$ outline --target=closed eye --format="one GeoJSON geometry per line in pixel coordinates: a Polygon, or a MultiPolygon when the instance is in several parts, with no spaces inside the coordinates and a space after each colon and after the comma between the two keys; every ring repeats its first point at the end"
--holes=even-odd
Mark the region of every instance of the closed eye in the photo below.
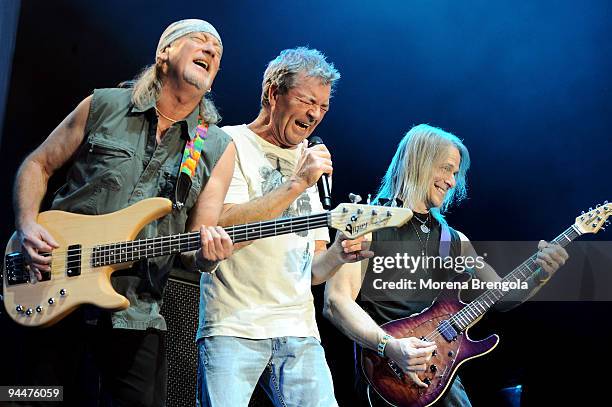
{"type": "Polygon", "coordinates": [[[302,98],[298,97],[296,97],[297,100],[306,105],[311,106],[319,106],[319,107],[323,112],[327,112],[329,110],[329,106],[327,105],[316,105],[318,104],[314,101],[308,101],[302,98]]]}

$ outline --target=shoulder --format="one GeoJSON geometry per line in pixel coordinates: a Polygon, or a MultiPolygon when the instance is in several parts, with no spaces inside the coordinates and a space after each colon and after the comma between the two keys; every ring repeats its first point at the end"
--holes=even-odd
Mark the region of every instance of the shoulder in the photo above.
{"type": "Polygon", "coordinates": [[[230,126],[223,126],[220,130],[227,134],[234,144],[236,151],[236,158],[238,162],[265,156],[264,153],[258,141],[258,136],[254,133],[244,124],[240,125],[230,126]]]}
{"type": "Polygon", "coordinates": [[[217,141],[225,145],[230,144],[228,143],[232,140],[229,134],[217,126],[215,125],[210,125],[208,129],[207,135],[210,140],[217,141]]]}
{"type": "Polygon", "coordinates": [[[468,242],[470,241],[466,235],[460,231],[455,229],[450,229],[455,231],[459,237],[460,241],[464,242],[468,242]]]}
{"type": "Polygon", "coordinates": [[[115,88],[104,88],[100,89],[95,89],[92,96],[92,103],[94,108],[113,107],[125,107],[131,104],[131,97],[132,91],[131,89],[115,88]]]}
{"type": "Polygon", "coordinates": [[[89,99],[89,109],[86,128],[86,132],[99,127],[106,120],[111,117],[124,115],[132,105],[131,100],[131,89],[109,88],[102,89],[95,89],[89,99]]]}
{"type": "Polygon", "coordinates": [[[233,139],[239,138],[237,139],[245,138],[249,137],[251,132],[246,125],[234,125],[232,126],[223,126],[220,130],[224,132],[228,135],[233,139]]]}
{"type": "Polygon", "coordinates": [[[471,242],[465,234],[457,230],[455,230],[455,231],[459,237],[460,241],[460,252],[462,256],[476,256],[475,250],[471,242]]]}

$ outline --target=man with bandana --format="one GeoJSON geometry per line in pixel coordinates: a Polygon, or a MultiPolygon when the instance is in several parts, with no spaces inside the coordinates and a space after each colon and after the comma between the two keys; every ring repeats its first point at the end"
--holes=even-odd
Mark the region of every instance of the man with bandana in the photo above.
{"type": "MultiPolygon", "coordinates": [[[[229,257],[233,250],[230,238],[217,224],[233,171],[235,148],[229,137],[215,125],[220,119],[213,102],[206,97],[218,72],[223,49],[220,35],[212,25],[202,20],[190,19],[174,22],[162,34],[158,44],[154,64],[146,68],[136,81],[133,89],[97,89],[73,110],[37,149],[26,158],[17,174],[14,199],[16,229],[28,262],[38,279],[50,271],[50,258],[42,254],[59,247],[53,236],[36,221],[49,177],[66,163],[71,165],[66,183],[54,197],[52,208],[81,214],[98,215],[113,212],[150,197],[167,197],[176,204],[171,213],[145,227],[138,238],[175,234],[188,230],[200,230],[201,249],[181,255],[184,265],[194,271],[213,271],[219,260],[229,257]]],[[[165,406],[167,370],[165,350],[165,322],[159,311],[165,286],[174,256],[164,256],[136,262],[130,269],[115,272],[112,277],[113,288],[130,300],[127,310],[110,313],[84,306],[56,325],[43,331],[26,331],[22,343],[29,350],[24,353],[23,374],[18,381],[32,385],[64,385],[64,402],[70,405],[165,406]]]]}

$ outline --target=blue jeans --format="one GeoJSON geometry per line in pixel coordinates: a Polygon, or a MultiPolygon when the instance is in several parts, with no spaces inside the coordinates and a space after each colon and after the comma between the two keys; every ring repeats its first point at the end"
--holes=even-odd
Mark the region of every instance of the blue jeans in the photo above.
{"type": "Polygon", "coordinates": [[[198,369],[198,406],[223,407],[229,406],[236,407],[247,406],[257,383],[261,385],[276,407],[337,406],[330,372],[326,362],[323,348],[315,338],[283,337],[257,340],[225,336],[214,336],[201,339],[198,343],[199,356],[198,369]]]}

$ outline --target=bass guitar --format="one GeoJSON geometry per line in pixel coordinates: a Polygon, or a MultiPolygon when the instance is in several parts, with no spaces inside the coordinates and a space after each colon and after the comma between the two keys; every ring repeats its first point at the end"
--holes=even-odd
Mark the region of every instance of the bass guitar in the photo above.
{"type": "MultiPolygon", "coordinates": [[[[60,320],[82,304],[91,304],[101,308],[115,311],[128,308],[129,300],[112,289],[111,278],[113,271],[130,267],[136,261],[148,258],[174,254],[198,249],[201,245],[199,231],[134,240],[142,228],[150,222],[166,215],[172,210],[171,201],[163,198],[148,198],[117,212],[96,216],[76,214],[54,210],[41,213],[36,221],[50,232],[60,246],[46,255],[51,257],[51,271],[43,274],[42,282],[36,279],[25,261],[21,244],[14,233],[5,251],[3,280],[4,304],[8,314],[14,321],[25,326],[48,326],[60,320]]],[[[410,209],[381,207],[346,203],[328,212],[232,226],[225,228],[234,243],[248,241],[324,227],[333,227],[352,239],[378,229],[404,225],[412,216],[410,209]]]]}

